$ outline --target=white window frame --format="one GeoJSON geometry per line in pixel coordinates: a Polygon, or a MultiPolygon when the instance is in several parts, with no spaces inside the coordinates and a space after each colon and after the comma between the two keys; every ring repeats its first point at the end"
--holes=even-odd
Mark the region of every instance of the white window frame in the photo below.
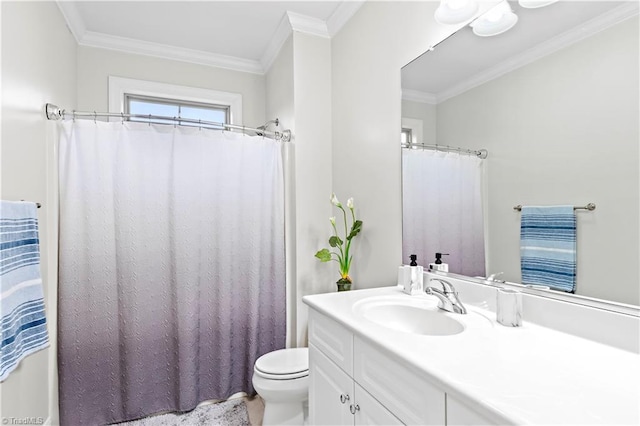
{"type": "Polygon", "coordinates": [[[238,93],[225,92],[193,87],[176,85],[149,81],[109,76],[108,84],[109,100],[109,112],[114,113],[121,113],[125,111],[125,94],[171,99],[210,104],[229,106],[229,124],[242,125],[242,95],[238,93]]]}
{"type": "Polygon", "coordinates": [[[419,119],[410,118],[402,117],[401,120],[401,127],[407,129],[411,130],[412,139],[411,144],[423,144],[423,120],[419,119]]]}

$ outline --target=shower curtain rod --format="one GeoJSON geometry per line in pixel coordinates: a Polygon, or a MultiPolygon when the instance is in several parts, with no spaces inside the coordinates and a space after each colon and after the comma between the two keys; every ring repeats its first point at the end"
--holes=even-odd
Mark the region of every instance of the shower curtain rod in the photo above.
{"type": "Polygon", "coordinates": [[[463,148],[447,146],[448,145],[429,144],[409,143],[400,144],[403,148],[412,149],[415,147],[422,149],[427,149],[439,151],[466,153],[464,154],[474,155],[482,159],[486,159],[488,155],[488,151],[486,149],[474,150],[463,148]]]}
{"type": "Polygon", "coordinates": [[[125,118],[134,118],[173,121],[175,126],[183,122],[201,125],[211,125],[231,129],[240,130],[244,133],[248,131],[256,133],[258,136],[262,136],[288,143],[291,139],[291,131],[287,129],[281,132],[277,131],[269,131],[265,128],[270,124],[279,125],[279,119],[272,120],[257,128],[216,122],[175,117],[152,115],[100,112],[84,112],[76,111],[68,112],[48,102],[45,106],[45,113],[48,120],[60,120],[80,118],[93,118],[94,122],[98,117],[116,117],[124,121],[125,118]]]}

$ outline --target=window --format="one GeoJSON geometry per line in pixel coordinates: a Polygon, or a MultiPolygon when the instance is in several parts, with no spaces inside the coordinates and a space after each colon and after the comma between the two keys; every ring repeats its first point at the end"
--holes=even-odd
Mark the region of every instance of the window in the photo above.
{"type": "MultiPolygon", "coordinates": [[[[126,112],[131,114],[158,115],[224,123],[238,125],[242,125],[242,95],[238,93],[225,92],[194,87],[109,76],[109,112],[116,113],[126,112]]],[[[199,123],[190,123],[180,122],[180,124],[199,127],[199,123]]],[[[148,119],[139,119],[135,118],[131,120],[148,122],[148,119]]],[[[152,119],[153,122],[162,123],[162,120],[152,119]]],[[[164,122],[173,124],[173,120],[164,122]]],[[[213,129],[217,126],[205,126],[213,129]]]]}
{"type": "Polygon", "coordinates": [[[402,128],[401,135],[401,144],[411,144],[412,142],[412,129],[402,128]]]}
{"type": "MultiPolygon", "coordinates": [[[[140,115],[149,115],[173,117],[186,118],[188,119],[229,124],[230,106],[180,100],[128,94],[124,94],[124,99],[125,113],[140,115]]],[[[165,120],[154,118],[150,118],[130,117],[131,121],[147,122],[167,124],[175,123],[171,120],[165,120]]],[[[176,124],[200,127],[215,128],[219,129],[223,126],[177,121],[176,124]]]]}

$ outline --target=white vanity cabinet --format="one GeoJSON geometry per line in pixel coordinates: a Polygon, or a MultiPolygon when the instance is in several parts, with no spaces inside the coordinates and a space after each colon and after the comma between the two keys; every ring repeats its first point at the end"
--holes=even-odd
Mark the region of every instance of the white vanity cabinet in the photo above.
{"type": "Polygon", "coordinates": [[[309,350],[310,362],[310,397],[309,404],[310,424],[315,425],[403,425],[398,419],[381,404],[370,395],[349,376],[311,343],[309,350]]]}
{"type": "Polygon", "coordinates": [[[393,356],[386,353],[381,349],[358,337],[338,323],[312,309],[309,316],[310,364],[309,412],[309,424],[314,425],[397,425],[405,424],[438,425],[445,425],[445,394],[420,377],[414,370],[400,364],[393,356]]]}

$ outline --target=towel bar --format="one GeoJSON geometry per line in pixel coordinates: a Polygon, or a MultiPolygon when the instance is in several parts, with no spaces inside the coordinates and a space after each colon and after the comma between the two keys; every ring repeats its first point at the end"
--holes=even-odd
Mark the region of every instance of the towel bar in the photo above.
{"type": "MultiPolygon", "coordinates": [[[[574,206],[573,209],[576,210],[585,210],[592,211],[596,209],[596,207],[595,203],[589,203],[585,206],[574,206]]],[[[513,207],[513,209],[517,211],[521,211],[523,206],[522,205],[518,205],[513,207]]]]}

